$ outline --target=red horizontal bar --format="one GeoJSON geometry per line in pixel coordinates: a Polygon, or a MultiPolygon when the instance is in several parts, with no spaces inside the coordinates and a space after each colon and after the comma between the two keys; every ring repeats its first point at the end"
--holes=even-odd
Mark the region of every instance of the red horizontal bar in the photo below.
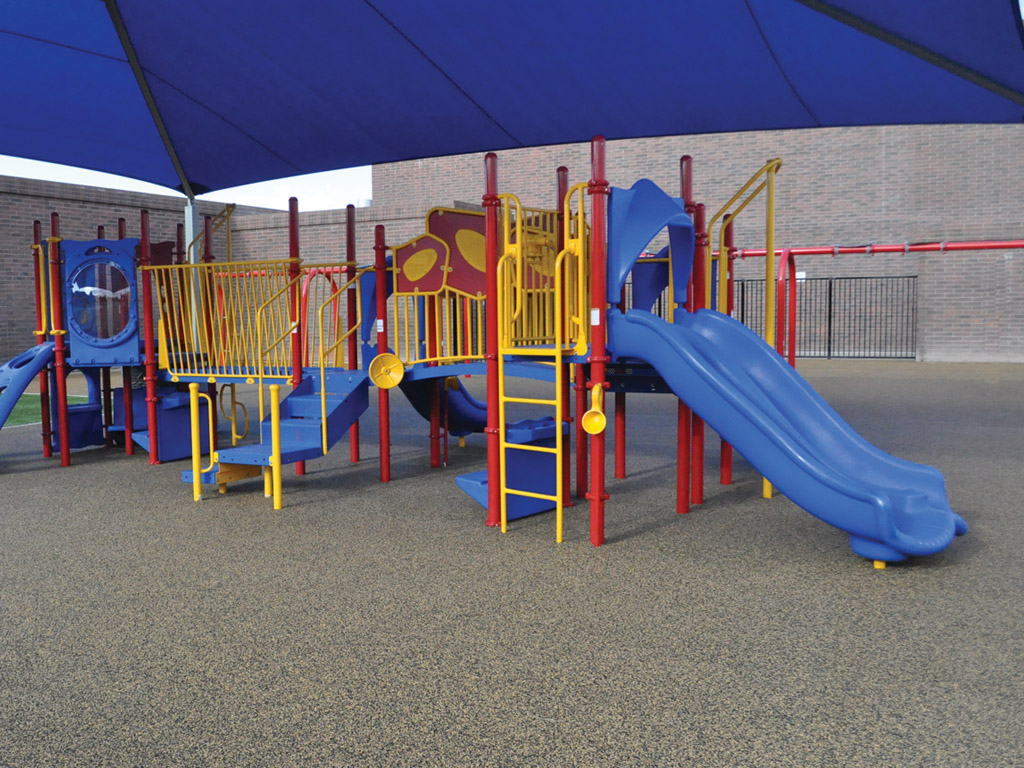
{"type": "MultiPolygon", "coordinates": [[[[940,252],[990,250],[1024,249],[1024,240],[994,240],[990,241],[974,241],[892,244],[853,246],[837,246],[799,247],[787,249],[794,256],[862,254],[887,253],[940,252]]],[[[740,258],[757,257],[765,257],[766,249],[739,249],[735,252],[740,258]]],[[[776,255],[782,255],[784,249],[776,249],[776,255]]]]}

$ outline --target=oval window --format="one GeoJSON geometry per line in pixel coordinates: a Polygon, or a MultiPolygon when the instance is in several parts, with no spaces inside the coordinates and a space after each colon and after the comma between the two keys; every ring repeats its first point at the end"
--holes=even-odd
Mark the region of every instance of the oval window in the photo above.
{"type": "Polygon", "coordinates": [[[98,260],[82,265],[75,273],[70,282],[70,321],[81,336],[101,341],[113,340],[133,328],[134,324],[131,283],[120,267],[110,261],[98,260]]]}

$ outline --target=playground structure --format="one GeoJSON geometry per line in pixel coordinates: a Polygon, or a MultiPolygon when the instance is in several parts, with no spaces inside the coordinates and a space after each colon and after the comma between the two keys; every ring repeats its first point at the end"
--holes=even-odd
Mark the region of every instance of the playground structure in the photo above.
{"type": "Polygon", "coordinates": [[[381,481],[390,481],[390,390],[399,387],[429,424],[431,465],[440,466],[451,436],[486,433],[489,469],[460,477],[457,484],[487,508],[487,524],[504,530],[518,517],[554,509],[556,540],[561,542],[564,509],[571,505],[569,445],[576,445],[576,495],[589,501],[591,543],[603,544],[606,484],[605,455],[607,393],[614,394],[615,476],[624,477],[626,393],[672,392],[679,396],[676,511],[703,502],[705,421],[723,437],[721,482],[730,484],[733,446],[764,475],[763,496],[777,488],[809,512],[849,533],[852,549],[877,564],[940,551],[967,526],[949,507],[941,473],[891,457],[864,442],[793,369],[796,284],[791,250],[775,263],[774,182],[782,162],[770,160],[713,216],[693,199],[691,159],[681,160],[681,196],[676,199],[644,179],[628,190],[611,188],[605,179],[603,138],[592,143],[592,180],[569,187],[567,170],[559,168],[556,208],[535,210],[497,189],[497,158],[488,154],[483,212],[436,208],[427,213],[425,233],[389,249],[383,226],[376,227],[373,265],[357,265],[351,209],[345,262],[304,265],[299,258],[298,202],[290,201],[288,259],[233,262],[211,260],[212,219],[204,229],[202,256],[189,262],[181,234],[175,243],[151,244],[145,211],[139,240],[61,241],[55,216],[46,242],[35,228],[39,346],[9,363],[8,390],[18,393],[39,374],[45,454],[57,447],[66,466],[71,448],[106,443],[121,431],[128,454],[136,441],[148,450],[150,464],[191,456],[192,468],[183,474],[199,501],[204,483],[219,486],[260,475],[276,509],[282,507],[283,467],[323,456],[348,433],[352,461],[359,460],[359,418],[369,407],[369,385],[377,387],[381,481]],[[754,200],[764,200],[766,297],[763,339],[730,318],[734,222],[754,200]],[[91,393],[86,407],[67,406],[65,379],[71,365],[86,373],[91,393]],[[250,420],[234,389],[255,384],[259,393],[259,442],[247,441],[250,420]],[[110,388],[109,369],[114,366],[144,367],[145,389],[132,389],[128,372],[119,397],[110,388]],[[513,380],[524,377],[551,383],[550,398],[514,395],[513,380]],[[458,378],[468,374],[487,375],[487,404],[474,400],[458,378]],[[509,405],[550,409],[534,418],[510,422],[509,405]],[[218,408],[230,427],[230,446],[218,446],[218,408]],[[643,253],[667,231],[667,242],[653,258],[643,253]],[[666,317],[653,315],[650,307],[667,295],[666,317]],[[632,302],[626,307],[626,281],[632,282],[632,302]],[[58,415],[57,433],[51,431],[50,412],[58,415]],[[141,282],[141,315],[134,296],[141,282]]]}

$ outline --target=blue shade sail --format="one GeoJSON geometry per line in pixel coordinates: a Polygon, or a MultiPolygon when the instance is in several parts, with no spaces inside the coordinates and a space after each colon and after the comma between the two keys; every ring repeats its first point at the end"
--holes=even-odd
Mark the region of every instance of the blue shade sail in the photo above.
{"type": "Polygon", "coordinates": [[[475,1],[335,0],[240,2],[233,0],[0,0],[0,94],[6,109],[0,124],[0,153],[106,171],[196,192],[318,171],[414,158],[582,141],[597,133],[613,138],[827,126],[944,123],[1018,123],[1024,118],[1024,54],[1018,0],[726,0],[661,3],[521,2],[513,6],[475,1]]]}

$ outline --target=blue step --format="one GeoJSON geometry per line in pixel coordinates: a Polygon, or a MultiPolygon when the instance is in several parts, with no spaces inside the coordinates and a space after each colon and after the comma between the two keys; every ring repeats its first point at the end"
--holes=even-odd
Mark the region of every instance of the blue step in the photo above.
{"type": "MultiPolygon", "coordinates": [[[[322,407],[319,371],[307,369],[302,381],[281,403],[281,420],[280,427],[282,464],[294,463],[323,456],[322,407]]],[[[327,438],[328,449],[342,437],[368,407],[369,376],[363,371],[334,371],[326,374],[327,438]]],[[[270,462],[272,424],[269,416],[262,421],[260,428],[261,443],[235,447],[218,451],[219,461],[224,464],[238,464],[268,466],[270,462]]]]}
{"type": "MultiPolygon", "coordinates": [[[[318,418],[282,418],[280,428],[282,446],[298,446],[303,447],[311,445],[322,446],[322,431],[321,426],[322,420],[318,418]]],[[[268,416],[261,424],[261,442],[270,445],[272,425],[268,416]]]]}
{"type": "MultiPolygon", "coordinates": [[[[271,445],[267,444],[255,444],[223,449],[218,451],[219,462],[223,464],[238,464],[264,466],[270,466],[271,445]]],[[[282,446],[282,452],[281,457],[283,465],[316,458],[323,456],[320,444],[314,446],[298,447],[294,446],[288,447],[282,446]]]]}
{"type": "MultiPolygon", "coordinates": [[[[507,486],[513,489],[551,495],[555,495],[560,474],[556,455],[551,453],[529,452],[506,447],[505,457],[507,486]]],[[[551,416],[537,419],[526,419],[506,425],[506,439],[508,443],[550,448],[555,448],[557,431],[560,425],[565,435],[568,424],[557,422],[551,416]]],[[[509,521],[555,509],[555,501],[511,494],[506,495],[506,517],[509,521]]],[[[457,486],[484,507],[488,507],[488,473],[486,469],[455,477],[457,486]]]]}
{"type": "MultiPolygon", "coordinates": [[[[319,394],[300,395],[291,393],[282,403],[282,416],[297,418],[320,418],[322,413],[321,408],[321,398],[319,394]]],[[[328,398],[326,403],[328,413],[341,404],[342,398],[328,398]]]]}

